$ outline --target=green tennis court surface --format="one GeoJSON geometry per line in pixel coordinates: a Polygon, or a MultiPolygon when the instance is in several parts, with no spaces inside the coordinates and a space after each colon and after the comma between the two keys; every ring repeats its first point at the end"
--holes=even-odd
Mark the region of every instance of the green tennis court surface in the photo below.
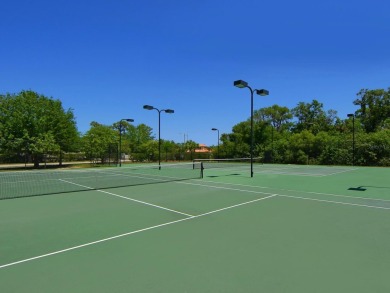
{"type": "Polygon", "coordinates": [[[20,198],[0,200],[0,292],[300,292],[390,292],[390,168],[374,168],[273,165],[255,164],[255,178],[250,178],[248,166],[230,165],[204,170],[204,179],[199,179],[199,169],[167,171],[161,170],[134,174],[120,168],[91,170],[84,174],[81,170],[58,172],[54,175],[18,172],[0,173],[2,198],[13,197],[11,193],[20,198]],[[65,192],[47,190],[61,184],[65,192]],[[24,191],[17,191],[15,184],[20,186],[24,191]]]}

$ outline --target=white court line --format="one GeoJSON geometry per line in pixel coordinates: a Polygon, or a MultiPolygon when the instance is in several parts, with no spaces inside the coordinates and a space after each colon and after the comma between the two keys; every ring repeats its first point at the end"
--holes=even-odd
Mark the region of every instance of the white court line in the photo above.
{"type": "Polygon", "coordinates": [[[322,174],[311,173],[309,172],[313,170],[318,171],[327,170],[332,168],[334,167],[316,167],[310,168],[310,166],[295,166],[293,167],[287,167],[264,170],[259,172],[254,172],[257,173],[265,173],[267,174],[268,172],[272,174],[290,175],[305,176],[322,177],[331,176],[336,174],[343,173],[358,170],[358,168],[347,168],[349,169],[342,168],[338,168],[339,170],[332,173],[322,174]],[[303,172],[294,173],[294,169],[301,169],[304,168],[308,168],[308,170],[303,172]],[[279,170],[292,170],[292,172],[279,172],[279,170]]]}
{"type": "Polygon", "coordinates": [[[216,184],[223,184],[228,185],[239,186],[255,188],[267,189],[284,191],[293,192],[305,193],[309,194],[324,195],[335,197],[358,199],[372,201],[386,202],[390,202],[390,200],[388,199],[370,198],[366,197],[354,196],[337,194],[327,193],[317,192],[307,191],[288,189],[276,188],[272,187],[262,186],[256,186],[244,184],[230,183],[217,182],[211,181],[205,181],[207,180],[201,182],[204,182],[216,184]]]}
{"type": "MultiPolygon", "coordinates": [[[[53,174],[59,174],[64,175],[65,172],[70,173],[86,173],[87,176],[69,177],[62,178],[64,180],[71,180],[83,178],[83,179],[104,177],[111,176],[124,176],[134,178],[147,179],[149,180],[160,181],[163,179],[172,180],[170,179],[180,180],[186,178],[181,178],[170,176],[164,175],[150,174],[149,177],[144,177],[147,176],[143,173],[135,172],[133,171],[137,169],[128,169],[132,171],[131,173],[124,173],[115,169],[116,168],[112,168],[104,171],[99,169],[99,170],[94,169],[86,171],[82,170],[59,170],[53,174]]],[[[21,183],[27,183],[43,181],[47,182],[50,181],[57,181],[61,178],[48,178],[45,177],[41,179],[39,177],[42,174],[46,174],[43,172],[35,172],[28,175],[32,177],[37,177],[39,178],[30,178],[27,180],[12,181],[2,182],[2,184],[13,184],[13,185],[21,183]]],[[[145,171],[149,169],[148,167],[144,167],[145,171]]],[[[80,175],[78,174],[65,174],[68,175],[80,175]]],[[[26,172],[24,171],[17,171],[20,172],[26,172]]],[[[23,173],[24,176],[26,173],[23,173]]]]}
{"type": "Polygon", "coordinates": [[[355,168],[353,169],[344,169],[344,170],[331,173],[327,174],[324,174],[323,177],[330,176],[342,173],[354,171],[359,169],[355,168]]]}
{"type": "MultiPolygon", "coordinates": [[[[286,171],[294,168],[287,168],[267,169],[263,170],[263,167],[255,167],[255,173],[258,174],[268,174],[275,175],[273,174],[286,175],[300,176],[317,177],[321,177],[325,175],[321,174],[314,174],[306,172],[302,172],[300,173],[292,171],[292,172],[286,171]],[[287,170],[285,171],[280,171],[282,170],[287,170]]],[[[247,169],[248,166],[241,166],[232,168],[234,167],[219,168],[221,167],[215,168],[205,168],[206,171],[211,170],[216,170],[226,172],[242,171],[247,169]]],[[[298,168],[300,167],[295,167],[298,168]]]]}
{"type": "Polygon", "coordinates": [[[282,195],[278,194],[279,197],[284,197],[297,199],[314,201],[321,202],[329,203],[334,204],[345,205],[354,206],[371,208],[378,209],[390,210],[390,207],[385,207],[375,206],[360,204],[348,203],[336,201],[326,200],[310,198],[295,196],[286,195],[282,195]]]}
{"type": "Polygon", "coordinates": [[[360,204],[348,203],[344,202],[336,201],[325,200],[308,198],[304,197],[287,195],[271,193],[267,192],[256,191],[252,191],[240,189],[224,187],[199,184],[192,183],[176,182],[179,184],[184,184],[200,186],[206,187],[210,188],[221,189],[236,191],[251,193],[255,193],[267,195],[270,194],[282,197],[287,197],[305,200],[310,200],[314,201],[331,203],[336,204],[344,205],[357,206],[361,207],[379,209],[390,210],[390,207],[382,207],[370,205],[360,204]]]}
{"type": "Polygon", "coordinates": [[[104,193],[118,197],[124,199],[132,201],[157,208],[165,210],[179,214],[184,215],[188,217],[193,217],[193,215],[192,215],[178,211],[167,208],[142,201],[127,197],[116,194],[102,190],[93,188],[79,184],[69,181],[64,180],[62,179],[58,179],[61,181],[78,186],[92,190],[98,191],[99,192],[104,193]]]}
{"type": "Polygon", "coordinates": [[[268,195],[272,195],[273,193],[257,191],[248,190],[242,189],[234,188],[219,186],[215,186],[207,185],[199,183],[181,182],[176,182],[174,183],[180,184],[191,185],[195,186],[208,187],[216,189],[222,189],[226,190],[243,192],[250,193],[261,194],[268,195]]]}
{"type": "Polygon", "coordinates": [[[215,210],[202,214],[182,219],[161,224],[145,228],[130,232],[125,233],[110,237],[91,242],[76,246],[61,250],[56,251],[46,254],[41,255],[26,259],[10,263],[4,265],[0,265],[0,269],[1,269],[15,265],[24,263],[43,258],[59,254],[78,249],[89,246],[108,241],[123,237],[142,232],[158,228],[185,221],[198,218],[220,212],[230,209],[249,204],[268,199],[276,196],[276,194],[265,197],[253,200],[238,204],[223,208],[215,210]]]}
{"type": "Polygon", "coordinates": [[[315,177],[322,177],[326,175],[321,174],[317,174],[301,172],[302,173],[292,172],[287,172],[273,171],[269,171],[265,170],[267,171],[255,172],[257,174],[266,174],[275,175],[273,174],[281,175],[298,176],[315,177]]]}

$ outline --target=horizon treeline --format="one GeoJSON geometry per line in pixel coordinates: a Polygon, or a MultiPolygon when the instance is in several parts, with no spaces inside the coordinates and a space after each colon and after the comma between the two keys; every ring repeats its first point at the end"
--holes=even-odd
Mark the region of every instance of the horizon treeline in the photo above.
{"type": "MultiPolygon", "coordinates": [[[[293,108],[277,105],[255,110],[253,114],[254,124],[254,143],[253,151],[255,157],[262,157],[265,163],[338,165],[390,166],[390,89],[379,89],[373,90],[363,89],[357,93],[357,99],[351,102],[359,109],[345,117],[338,117],[335,109],[325,109],[323,103],[315,99],[308,103],[300,102],[293,108]]],[[[132,161],[154,161],[158,159],[159,143],[152,134],[153,129],[145,124],[134,125],[125,121],[120,121],[110,125],[104,125],[92,120],[89,129],[84,135],[78,132],[73,109],[64,109],[60,100],[49,98],[32,91],[23,91],[17,94],[8,94],[0,95],[0,163],[34,163],[35,167],[44,162],[52,161],[61,163],[70,160],[86,160],[104,162],[108,159],[117,162],[120,158],[132,161]]],[[[246,120],[233,125],[231,133],[221,133],[219,146],[211,146],[212,153],[197,153],[198,143],[190,140],[183,143],[161,140],[161,160],[190,160],[196,158],[241,158],[250,156],[251,133],[250,128],[250,117],[246,120]]]]}

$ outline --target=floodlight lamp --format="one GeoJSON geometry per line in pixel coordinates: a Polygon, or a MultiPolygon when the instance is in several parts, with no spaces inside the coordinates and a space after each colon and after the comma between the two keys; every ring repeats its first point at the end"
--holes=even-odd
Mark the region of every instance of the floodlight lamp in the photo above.
{"type": "Polygon", "coordinates": [[[152,110],[155,108],[152,106],[148,105],[144,105],[143,108],[147,110],[152,110]]]}
{"type": "Polygon", "coordinates": [[[347,114],[347,117],[354,117],[354,114],[347,114]]]}
{"type": "Polygon", "coordinates": [[[265,96],[269,95],[269,91],[264,89],[259,89],[261,90],[256,90],[256,94],[261,96],[265,96]]]}
{"type": "Polygon", "coordinates": [[[165,111],[164,109],[164,112],[169,113],[174,113],[174,110],[170,109],[166,109],[165,111]]]}
{"type": "Polygon", "coordinates": [[[243,88],[248,87],[248,83],[242,80],[237,80],[235,81],[234,82],[234,86],[238,87],[239,88],[243,88]]]}
{"type": "Polygon", "coordinates": [[[128,122],[134,122],[134,119],[122,119],[128,122]]]}
{"type": "Polygon", "coordinates": [[[217,131],[219,129],[215,128],[210,129],[213,131],[217,131]]]}

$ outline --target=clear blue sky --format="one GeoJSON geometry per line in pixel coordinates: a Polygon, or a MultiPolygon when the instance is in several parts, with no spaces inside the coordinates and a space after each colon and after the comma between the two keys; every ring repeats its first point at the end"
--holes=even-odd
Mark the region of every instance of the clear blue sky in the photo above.
{"type": "Polygon", "coordinates": [[[190,1],[168,0],[119,1],[85,0],[16,0],[1,2],[0,35],[0,93],[17,93],[23,90],[30,90],[61,100],[65,108],[74,108],[79,131],[86,132],[92,120],[108,125],[123,118],[134,118],[136,124],[145,123],[157,131],[157,112],[143,110],[142,105],[147,104],[160,108],[173,108],[174,114],[162,113],[161,132],[162,138],[182,142],[185,134],[189,139],[210,145],[217,143],[217,133],[210,130],[215,127],[222,133],[231,132],[232,126],[250,117],[250,90],[233,88],[233,80],[244,79],[254,88],[270,90],[270,95],[266,97],[255,96],[255,109],[277,104],[291,108],[299,102],[309,102],[316,99],[323,103],[325,110],[335,109],[341,118],[357,109],[352,103],[361,88],[373,89],[390,87],[390,2],[386,0],[329,0],[325,1],[305,0],[290,1],[286,0],[263,1],[257,0],[197,0],[190,1]]]}

